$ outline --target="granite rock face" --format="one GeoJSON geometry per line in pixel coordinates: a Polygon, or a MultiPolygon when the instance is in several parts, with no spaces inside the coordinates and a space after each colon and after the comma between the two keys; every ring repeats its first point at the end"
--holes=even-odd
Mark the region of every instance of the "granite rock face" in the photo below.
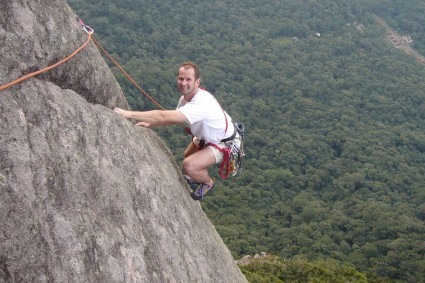
{"type": "MultiPolygon", "coordinates": [[[[247,282],[229,251],[198,203],[190,198],[187,186],[180,176],[179,167],[168,149],[154,131],[136,126],[112,111],[113,107],[128,107],[121,89],[94,45],[90,43],[86,48],[68,62],[46,73],[27,80],[0,92],[0,282],[247,282]]],[[[86,40],[87,35],[78,24],[72,11],[63,0],[13,0],[0,2],[0,85],[56,62],[70,54],[86,40]]]]}
{"type": "MultiPolygon", "coordinates": [[[[0,85],[3,85],[25,75],[52,65],[56,63],[70,55],[87,41],[88,35],[79,23],[76,16],[68,5],[64,1],[44,0],[31,1],[27,0],[11,0],[7,1],[0,1],[0,52],[1,56],[0,73],[0,85]]],[[[100,104],[110,107],[116,106],[129,107],[122,91],[92,41],[88,46],[67,62],[36,77],[40,80],[49,81],[64,89],[72,89],[91,103],[100,104]]]]}

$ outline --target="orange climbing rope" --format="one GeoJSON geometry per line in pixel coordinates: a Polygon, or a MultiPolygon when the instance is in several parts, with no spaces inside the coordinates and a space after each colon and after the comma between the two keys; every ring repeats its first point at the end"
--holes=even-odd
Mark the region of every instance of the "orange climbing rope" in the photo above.
{"type": "Polygon", "coordinates": [[[166,110],[157,102],[145,91],[133,80],[130,76],[112,57],[95,39],[92,35],[94,31],[92,28],[87,25],[79,18],[79,22],[88,35],[87,41],[70,55],[62,60],[50,66],[34,72],[26,75],[13,81],[2,86],[0,86],[0,91],[4,90],[25,80],[50,70],[64,63],[73,57],[85,47],[89,43],[91,39],[96,45],[119,69],[133,84],[137,88],[152,102],[162,110],[166,110]]]}
{"type": "Polygon", "coordinates": [[[136,88],[140,91],[152,102],[156,105],[162,110],[165,110],[161,105],[150,96],[147,92],[142,89],[126,71],[120,66],[104,48],[96,41],[94,37],[93,36],[93,41],[97,46],[111,61],[130,81],[136,88]]]}
{"type": "MultiPolygon", "coordinates": [[[[152,102],[156,105],[162,110],[166,110],[157,102],[145,91],[134,81],[131,77],[112,57],[95,39],[92,35],[94,31],[91,27],[87,26],[80,18],[79,22],[88,35],[86,42],[77,49],[71,54],[65,58],[56,63],[52,65],[37,71],[31,73],[24,76],[4,85],[0,86],[0,91],[4,90],[12,86],[20,83],[25,80],[50,70],[64,63],[73,57],[88,45],[92,39],[96,45],[119,69],[132,83],[136,88],[140,91],[152,102]]],[[[184,125],[181,124],[179,125],[186,129],[184,125]]]]}
{"type": "Polygon", "coordinates": [[[26,75],[13,81],[4,85],[0,86],[0,91],[1,91],[19,83],[27,79],[50,70],[64,63],[73,57],[84,48],[85,48],[92,38],[92,35],[93,31],[90,27],[86,26],[84,26],[85,31],[88,33],[88,37],[85,43],[77,49],[71,54],[65,58],[54,64],[50,66],[26,75]]]}
{"type": "MultiPolygon", "coordinates": [[[[161,110],[166,110],[156,101],[142,88],[138,85],[135,81],[113,58],[96,40],[93,35],[93,38],[92,36],[93,41],[96,45],[111,61],[129,80],[133,85],[153,103],[161,110]]],[[[178,125],[182,127],[185,131],[186,133],[191,134],[189,128],[180,122],[178,125]]]]}

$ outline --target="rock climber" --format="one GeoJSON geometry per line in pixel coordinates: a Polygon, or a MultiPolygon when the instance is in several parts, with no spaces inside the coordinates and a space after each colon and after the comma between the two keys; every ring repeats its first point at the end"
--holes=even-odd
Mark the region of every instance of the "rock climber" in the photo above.
{"type": "Polygon", "coordinates": [[[184,177],[188,183],[195,183],[200,185],[191,194],[192,198],[196,200],[202,199],[208,191],[214,187],[215,180],[209,175],[208,169],[213,165],[221,162],[224,154],[221,150],[226,146],[225,142],[234,139],[236,132],[230,116],[225,112],[219,103],[211,93],[200,87],[201,80],[199,67],[194,62],[186,62],[181,64],[178,70],[177,81],[177,86],[181,95],[176,110],[130,111],[118,108],[113,109],[115,112],[120,114],[126,118],[133,119],[140,121],[136,124],[143,127],[161,126],[182,123],[188,123],[188,132],[192,134],[192,140],[184,152],[184,159],[182,163],[182,169],[184,177]]]}

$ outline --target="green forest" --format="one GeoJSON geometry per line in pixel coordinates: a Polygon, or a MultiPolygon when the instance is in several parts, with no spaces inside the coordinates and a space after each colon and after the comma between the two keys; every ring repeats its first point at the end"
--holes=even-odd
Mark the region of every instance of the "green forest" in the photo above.
{"type": "MultiPolygon", "coordinates": [[[[415,0],[280,0],[246,1],[166,0],[157,1],[139,0],[66,0],[78,16],[93,29],[95,38],[148,93],[166,109],[174,109],[180,96],[174,84],[179,64],[190,59],[200,66],[203,86],[213,93],[233,119],[246,127],[244,170],[236,177],[219,181],[201,204],[235,258],[266,252],[285,260],[301,261],[305,264],[319,262],[353,268],[365,276],[362,280],[349,280],[345,282],[425,282],[425,80],[425,65],[389,42],[382,27],[376,24],[375,14],[401,35],[408,34],[413,38],[412,47],[425,57],[425,3],[415,0]]],[[[182,159],[182,152],[191,139],[177,126],[153,128],[168,145],[179,163],[182,159]]],[[[151,110],[157,107],[147,99],[111,64],[111,68],[121,85],[133,110],[151,110]]],[[[303,282],[281,275],[290,273],[268,266],[268,270],[283,281],[272,280],[244,267],[249,282],[303,282]]],[[[309,282],[328,282],[319,276],[309,282]]]]}

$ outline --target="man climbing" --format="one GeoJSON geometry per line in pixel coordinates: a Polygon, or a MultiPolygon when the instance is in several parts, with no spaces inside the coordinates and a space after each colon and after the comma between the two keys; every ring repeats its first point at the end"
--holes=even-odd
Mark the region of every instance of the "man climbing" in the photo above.
{"type": "Polygon", "coordinates": [[[182,164],[182,168],[185,179],[190,183],[199,183],[199,186],[191,195],[193,199],[198,200],[202,199],[207,192],[212,189],[214,185],[214,181],[210,176],[208,172],[209,167],[222,161],[224,153],[219,150],[226,146],[223,142],[234,139],[235,133],[235,128],[230,116],[224,111],[216,99],[207,91],[200,88],[200,72],[198,66],[191,62],[185,62],[179,67],[177,78],[177,86],[181,95],[176,110],[129,111],[118,108],[113,110],[127,118],[138,120],[137,125],[147,127],[169,125],[186,122],[189,124],[189,128],[193,138],[184,153],[184,159],[182,164]]]}

